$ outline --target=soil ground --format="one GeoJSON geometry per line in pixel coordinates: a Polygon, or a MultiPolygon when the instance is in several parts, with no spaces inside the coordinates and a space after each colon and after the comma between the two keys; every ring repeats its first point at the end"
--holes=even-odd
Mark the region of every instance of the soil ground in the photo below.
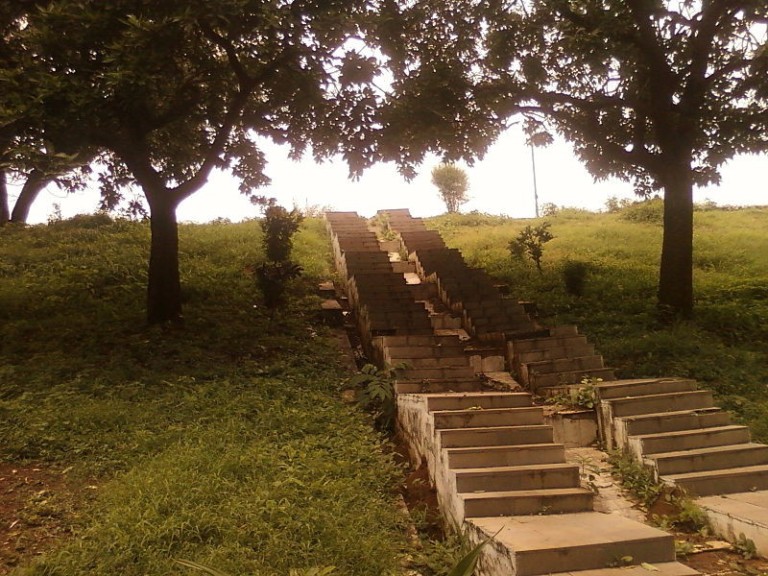
{"type": "Polygon", "coordinates": [[[42,463],[0,463],[0,576],[9,573],[14,567],[54,548],[73,534],[79,510],[94,490],[95,486],[84,486],[68,475],[66,468],[53,467],[42,463]]]}

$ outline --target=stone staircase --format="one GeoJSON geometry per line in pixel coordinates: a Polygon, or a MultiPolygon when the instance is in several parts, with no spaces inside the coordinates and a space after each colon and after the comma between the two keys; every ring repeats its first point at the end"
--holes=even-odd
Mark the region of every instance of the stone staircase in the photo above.
{"type": "Polygon", "coordinates": [[[714,406],[712,392],[698,389],[696,381],[685,379],[646,379],[618,381],[599,385],[600,415],[603,422],[604,440],[608,446],[627,450],[653,470],[657,479],[669,485],[679,487],[694,496],[706,496],[768,489],[768,446],[751,442],[748,427],[732,424],[727,413],[714,406]]]}
{"type": "MultiPolygon", "coordinates": [[[[482,574],[527,576],[577,572],[585,576],[628,572],[618,565],[652,563],[661,576],[688,576],[696,572],[674,561],[674,545],[670,534],[622,517],[592,511],[593,492],[580,486],[578,465],[566,463],[564,446],[553,441],[553,428],[544,424],[543,408],[533,406],[531,394],[487,389],[469,359],[468,349],[479,344],[497,348],[503,358],[510,344],[539,339],[551,348],[567,334],[538,326],[519,303],[503,298],[483,271],[468,269],[455,254],[444,247],[441,239],[404,211],[389,211],[390,225],[401,237],[400,247],[407,251],[419,277],[414,279],[406,266],[393,267],[390,247],[378,242],[364,220],[353,213],[330,213],[326,216],[337,265],[367,353],[381,367],[405,364],[396,381],[399,428],[408,441],[414,460],[427,462],[440,506],[449,521],[466,527],[476,540],[495,538],[485,549],[480,564],[482,574]],[[461,321],[461,330],[445,327],[452,319],[461,321]],[[472,339],[460,338],[462,331],[472,339]]],[[[564,371],[556,372],[559,351],[549,357],[531,356],[532,362],[555,362],[552,370],[528,373],[581,375],[582,369],[569,364],[564,371]]],[[[586,349],[574,343],[563,348],[579,357],[586,349]]]]}
{"type": "Polygon", "coordinates": [[[529,316],[523,303],[504,296],[485,270],[469,267],[457,249],[448,249],[437,231],[427,230],[422,219],[413,218],[407,210],[388,210],[378,212],[388,223],[388,232],[396,234],[400,239],[402,248],[415,263],[417,272],[422,282],[435,285],[441,302],[454,314],[460,318],[463,327],[469,335],[483,342],[498,346],[510,370],[515,373],[519,382],[531,391],[546,394],[542,389],[580,383],[585,378],[599,379],[606,381],[615,379],[613,369],[605,367],[602,356],[596,354],[593,347],[583,335],[579,335],[575,326],[543,327],[529,316]]]}

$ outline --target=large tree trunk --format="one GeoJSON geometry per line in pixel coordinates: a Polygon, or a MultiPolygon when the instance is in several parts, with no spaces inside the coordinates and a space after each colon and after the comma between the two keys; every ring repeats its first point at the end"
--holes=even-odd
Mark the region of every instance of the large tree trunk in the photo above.
{"type": "Polygon", "coordinates": [[[182,320],[181,292],[178,251],[178,227],[176,213],[178,199],[166,189],[149,191],[145,187],[145,192],[150,208],[151,232],[151,251],[150,255],[147,300],[147,319],[150,324],[170,322],[179,324],[182,320]]]}
{"type": "Polygon", "coordinates": [[[4,171],[0,170],[0,226],[4,225],[9,221],[10,215],[6,175],[4,171]]]}
{"type": "Polygon", "coordinates": [[[679,161],[670,164],[663,182],[665,191],[664,204],[663,236],[658,297],[659,310],[668,321],[679,318],[687,319],[693,315],[693,199],[690,161],[679,161]]]}
{"type": "Polygon", "coordinates": [[[35,169],[30,172],[15,204],[11,216],[11,222],[26,223],[28,218],[31,207],[39,194],[51,180],[44,172],[35,169]]]}

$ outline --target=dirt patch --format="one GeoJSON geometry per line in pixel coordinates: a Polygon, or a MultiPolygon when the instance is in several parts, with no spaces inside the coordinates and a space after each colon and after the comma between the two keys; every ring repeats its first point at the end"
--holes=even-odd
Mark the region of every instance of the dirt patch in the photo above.
{"type": "Polygon", "coordinates": [[[0,463],[0,575],[6,574],[19,565],[52,549],[72,534],[77,515],[78,504],[83,501],[84,490],[67,474],[67,470],[44,464],[28,464],[0,463]]]}
{"type": "Polygon", "coordinates": [[[768,574],[768,560],[758,558],[746,559],[734,551],[714,551],[691,554],[678,558],[679,561],[699,571],[702,575],[717,576],[764,576],[768,574]]]}

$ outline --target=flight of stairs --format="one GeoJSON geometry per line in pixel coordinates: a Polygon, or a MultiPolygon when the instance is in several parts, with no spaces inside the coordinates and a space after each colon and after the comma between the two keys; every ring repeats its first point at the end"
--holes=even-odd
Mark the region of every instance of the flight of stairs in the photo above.
{"type": "MultiPolygon", "coordinates": [[[[427,461],[443,512],[459,526],[464,523],[477,540],[494,536],[494,542],[485,549],[481,563],[482,574],[527,576],[584,571],[583,576],[614,573],[620,563],[653,565],[661,576],[688,576],[696,572],[674,561],[675,553],[671,535],[620,516],[597,513],[592,510],[593,492],[580,486],[578,466],[566,463],[563,444],[554,443],[552,427],[544,424],[543,409],[532,405],[531,394],[489,390],[468,361],[467,342],[455,331],[436,328],[436,308],[445,307],[441,325],[451,318],[461,319],[462,330],[476,342],[506,350],[511,342],[564,337],[562,333],[537,326],[518,302],[502,298],[482,271],[469,271],[454,254],[441,258],[442,241],[404,211],[389,211],[390,224],[400,235],[402,248],[412,255],[419,276],[416,282],[392,263],[392,256],[363,219],[352,213],[330,213],[326,215],[337,265],[368,354],[382,368],[406,364],[397,371],[396,387],[400,428],[416,458],[427,461]],[[440,302],[428,302],[436,294],[440,302]]],[[[581,354],[584,347],[565,346],[566,350],[581,354]]],[[[571,364],[565,371],[580,376],[571,364]]],[[[553,360],[536,356],[535,362],[553,360]]]]}
{"type": "Polygon", "coordinates": [[[628,380],[602,383],[597,386],[604,439],[607,447],[625,450],[652,469],[657,479],[669,485],[681,488],[693,496],[699,496],[768,490],[768,446],[752,442],[747,426],[732,424],[728,413],[714,406],[712,392],[699,389],[696,382],[689,379],[668,378],[628,380]]]}

